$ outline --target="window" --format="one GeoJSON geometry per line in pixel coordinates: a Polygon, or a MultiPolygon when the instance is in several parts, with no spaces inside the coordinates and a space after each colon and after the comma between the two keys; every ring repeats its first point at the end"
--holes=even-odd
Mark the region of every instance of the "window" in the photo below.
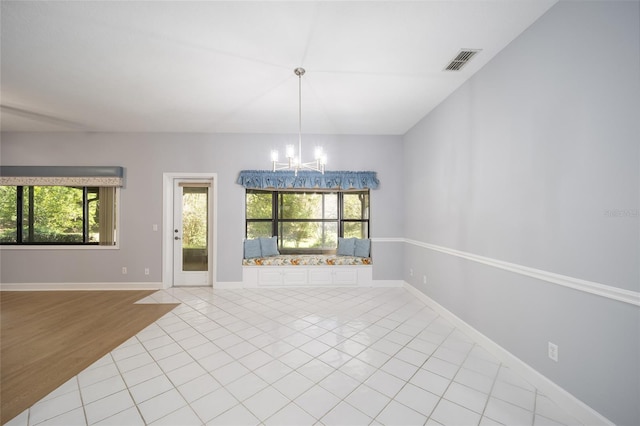
{"type": "Polygon", "coordinates": [[[115,245],[116,241],[116,187],[76,186],[0,186],[0,243],[6,245],[10,244],[17,245],[115,245]]]}
{"type": "Polygon", "coordinates": [[[330,253],[335,251],[337,247],[338,237],[346,237],[369,238],[369,191],[327,192],[315,191],[270,191],[247,189],[246,194],[246,238],[278,236],[278,247],[281,253],[330,253]]]}

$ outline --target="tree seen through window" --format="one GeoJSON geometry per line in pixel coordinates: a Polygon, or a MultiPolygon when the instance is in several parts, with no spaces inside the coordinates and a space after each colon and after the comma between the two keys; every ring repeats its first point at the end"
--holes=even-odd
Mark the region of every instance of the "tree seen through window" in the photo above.
{"type": "Polygon", "coordinates": [[[278,236],[279,249],[283,253],[326,253],[335,251],[339,237],[369,238],[369,191],[345,192],[276,191],[246,190],[246,238],[278,236]]]}
{"type": "Polygon", "coordinates": [[[109,187],[35,186],[0,186],[0,244],[114,244],[115,222],[115,188],[109,187]],[[101,198],[107,200],[101,205],[101,198]]]}

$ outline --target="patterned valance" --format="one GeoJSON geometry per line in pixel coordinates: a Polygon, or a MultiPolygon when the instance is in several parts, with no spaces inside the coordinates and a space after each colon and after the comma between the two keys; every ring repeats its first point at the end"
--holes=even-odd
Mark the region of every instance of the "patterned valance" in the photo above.
{"type": "Polygon", "coordinates": [[[309,171],[298,171],[297,177],[293,171],[287,170],[278,171],[254,170],[244,170],[240,172],[237,183],[248,189],[327,189],[344,190],[355,189],[359,190],[364,189],[374,189],[378,188],[379,182],[376,176],[376,172],[368,171],[327,171],[323,174],[319,172],[309,171]]]}
{"type": "Polygon", "coordinates": [[[0,185],[9,186],[86,186],[109,187],[122,187],[124,183],[124,171],[123,167],[113,166],[0,166],[0,185]]]}

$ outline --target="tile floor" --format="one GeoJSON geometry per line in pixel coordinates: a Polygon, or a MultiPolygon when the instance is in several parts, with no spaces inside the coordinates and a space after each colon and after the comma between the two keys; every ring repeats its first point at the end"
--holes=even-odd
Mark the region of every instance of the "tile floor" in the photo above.
{"type": "Polygon", "coordinates": [[[402,288],[314,288],[219,290],[197,288],[161,290],[140,303],[180,301],[181,305],[98,361],[7,424],[11,426],[36,425],[299,425],[540,425],[577,424],[576,420],[411,294],[402,288]]]}

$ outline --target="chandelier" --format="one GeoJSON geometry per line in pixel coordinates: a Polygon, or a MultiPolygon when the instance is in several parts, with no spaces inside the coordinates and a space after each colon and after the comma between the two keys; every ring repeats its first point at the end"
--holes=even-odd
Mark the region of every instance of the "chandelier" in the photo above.
{"type": "Polygon", "coordinates": [[[315,160],[310,162],[302,162],[302,123],[301,92],[301,78],[305,73],[305,69],[298,67],[293,71],[299,78],[299,130],[297,156],[294,145],[291,144],[286,146],[286,154],[287,161],[281,162],[278,161],[278,150],[271,150],[271,158],[273,171],[286,169],[293,170],[297,176],[298,170],[306,170],[317,171],[324,174],[327,158],[321,147],[316,147],[314,154],[315,160]]]}

